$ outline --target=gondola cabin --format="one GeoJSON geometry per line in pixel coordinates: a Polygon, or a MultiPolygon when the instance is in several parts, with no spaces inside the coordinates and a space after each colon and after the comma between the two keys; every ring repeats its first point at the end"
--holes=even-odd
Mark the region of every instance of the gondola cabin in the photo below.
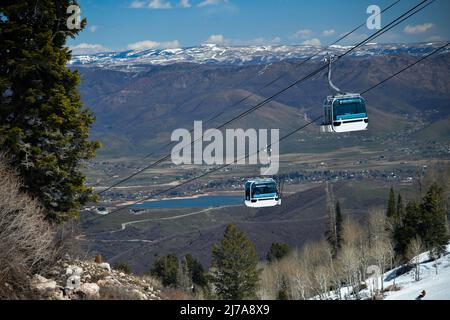
{"type": "Polygon", "coordinates": [[[245,185],[245,206],[252,208],[262,208],[273,207],[281,204],[281,198],[280,193],[278,189],[277,183],[272,179],[256,179],[247,181],[245,185]]]}
{"type": "Polygon", "coordinates": [[[99,207],[95,209],[94,212],[99,215],[107,215],[111,212],[105,207],[99,207]]]}
{"type": "Polygon", "coordinates": [[[328,96],[324,103],[324,121],[321,127],[321,132],[326,133],[340,133],[362,131],[367,130],[369,121],[365,101],[359,94],[344,94],[346,95],[328,96]]]}

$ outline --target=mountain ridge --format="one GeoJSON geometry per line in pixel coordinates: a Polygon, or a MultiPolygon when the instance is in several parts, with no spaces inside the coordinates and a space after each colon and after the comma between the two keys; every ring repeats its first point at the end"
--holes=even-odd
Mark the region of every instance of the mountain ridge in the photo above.
{"type": "MultiPolygon", "coordinates": [[[[297,63],[285,61],[274,63],[269,66],[252,65],[242,66],[194,64],[175,64],[164,66],[146,66],[143,71],[127,72],[94,66],[88,68],[78,67],[82,80],[80,89],[85,106],[92,110],[97,118],[92,131],[93,137],[104,142],[103,150],[115,154],[117,149],[127,154],[139,152],[142,148],[151,150],[154,146],[168,142],[172,131],[178,128],[191,128],[194,121],[202,120],[206,121],[217,114],[224,114],[207,126],[216,126],[254,106],[279,90],[285,88],[323,64],[316,60],[304,64],[299,69],[297,63]],[[251,95],[244,102],[236,103],[251,95]],[[269,86],[273,79],[279,79],[269,86]]],[[[371,119],[370,131],[363,136],[391,133],[402,128],[406,125],[416,127],[423,121],[431,123],[447,118],[450,85],[446,80],[450,63],[450,54],[443,54],[430,58],[390,80],[388,84],[381,86],[365,95],[371,119]]],[[[300,86],[295,86],[257,111],[233,124],[237,128],[284,128],[283,135],[290,129],[300,127],[304,118],[313,119],[321,115],[323,98],[330,93],[325,76],[317,75],[300,86]]],[[[341,89],[362,92],[416,61],[417,57],[403,54],[390,56],[360,57],[348,57],[335,65],[333,79],[341,89]]],[[[428,138],[434,138],[435,134],[431,132],[428,138]]]]}
{"type": "MultiPolygon", "coordinates": [[[[319,46],[293,45],[265,46],[244,46],[240,47],[222,46],[211,44],[207,44],[196,47],[169,49],[156,49],[137,51],[108,52],[104,53],[74,55],[69,65],[73,67],[78,66],[88,67],[95,66],[114,69],[118,68],[123,71],[136,71],[140,65],[166,65],[182,63],[233,65],[255,65],[268,64],[286,60],[301,60],[317,54],[314,60],[320,60],[325,58],[326,52],[321,52],[326,48],[319,46]]],[[[371,56],[407,54],[417,56],[423,56],[430,53],[440,46],[442,42],[432,42],[428,43],[398,44],[387,44],[369,43],[352,52],[350,56],[364,57],[371,56]]],[[[339,55],[349,50],[352,46],[333,45],[326,50],[332,54],[339,55]]],[[[450,52],[448,48],[442,52],[450,52]]]]}

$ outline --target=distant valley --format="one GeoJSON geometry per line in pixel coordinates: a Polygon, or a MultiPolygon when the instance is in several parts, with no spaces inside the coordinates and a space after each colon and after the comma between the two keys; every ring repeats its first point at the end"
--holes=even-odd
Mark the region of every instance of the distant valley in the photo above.
{"type": "MultiPolygon", "coordinates": [[[[99,252],[112,262],[127,261],[136,272],[145,272],[157,256],[173,252],[180,255],[190,252],[199,257],[203,263],[209,264],[211,245],[220,239],[225,223],[237,223],[255,243],[261,259],[272,242],[278,241],[297,246],[322,237],[326,221],[326,207],[325,180],[335,185],[335,198],[342,202],[344,213],[363,220],[369,208],[384,207],[390,185],[401,185],[405,193],[417,195],[417,180],[424,165],[448,160],[450,151],[450,85],[447,81],[450,67],[450,53],[446,51],[425,61],[365,95],[371,124],[367,132],[339,135],[320,135],[317,123],[281,144],[282,157],[281,172],[289,182],[282,207],[256,211],[237,206],[207,210],[201,208],[151,209],[141,215],[131,215],[129,209],[99,220],[92,220],[92,214],[82,215],[83,250],[99,252]]],[[[151,63],[158,52],[122,56],[100,55],[75,59],[72,66],[81,72],[81,94],[86,107],[93,111],[97,119],[92,131],[92,138],[102,141],[103,146],[97,158],[88,168],[88,178],[91,184],[105,186],[143,168],[171,149],[161,147],[169,142],[172,131],[179,128],[191,129],[195,120],[207,120],[221,113],[208,127],[215,127],[248,109],[322,65],[321,59],[314,59],[297,68],[303,56],[297,53],[310,54],[311,48],[297,48],[290,58],[287,51],[276,52],[266,58],[243,59],[242,52],[255,57],[250,49],[223,51],[216,60],[198,58],[173,60],[175,55],[201,54],[207,56],[217,51],[219,47],[201,47],[170,53],[164,63],[151,63]],[[150,159],[142,160],[142,155],[157,153],[150,159]],[[266,87],[268,83],[281,76],[280,80],[266,87]],[[234,61],[228,60],[232,55],[241,57],[234,61]],[[244,103],[236,103],[251,95],[244,103]]],[[[324,73],[296,86],[255,112],[227,126],[231,128],[280,128],[283,135],[321,115],[323,98],[330,94],[324,73]]],[[[405,46],[372,46],[337,63],[334,69],[334,82],[346,91],[362,92],[417,60],[436,45],[418,44],[405,46]]],[[[106,205],[134,200],[205,171],[206,167],[177,167],[165,162],[103,196],[106,205]]],[[[199,195],[205,193],[231,192],[235,195],[242,195],[241,185],[245,179],[257,174],[257,168],[240,166],[218,173],[172,192],[164,197],[199,195]]]]}
{"type": "MultiPolygon", "coordinates": [[[[93,138],[102,140],[103,147],[99,154],[119,155],[144,154],[156,146],[170,142],[170,133],[177,128],[192,128],[194,120],[206,120],[218,114],[224,114],[208,126],[213,127],[248,109],[284,87],[303,77],[324,63],[315,59],[297,68],[299,61],[281,61],[265,65],[244,65],[179,63],[167,65],[143,65],[141,71],[131,72],[112,70],[96,64],[79,68],[82,78],[81,91],[84,104],[93,111],[97,119],[93,129],[93,138]],[[269,87],[263,87],[281,75],[281,79],[269,87]],[[240,104],[235,103],[251,94],[251,98],[240,104]]],[[[371,118],[370,131],[366,135],[375,136],[384,135],[407,126],[413,127],[421,120],[429,126],[436,126],[438,134],[433,134],[434,130],[423,129],[429,139],[439,139],[450,136],[444,124],[449,122],[450,85],[446,79],[450,62],[450,54],[443,53],[426,61],[367,94],[366,98],[371,118]]],[[[323,98],[330,94],[325,76],[319,75],[303,84],[293,88],[257,111],[229,126],[235,128],[281,128],[284,133],[305,124],[305,120],[317,117],[322,113],[323,98]]],[[[417,55],[402,53],[398,54],[352,56],[344,59],[335,66],[334,80],[344,90],[354,92],[363,91],[416,60],[417,55]]],[[[288,149],[293,144],[287,143],[288,149]]],[[[316,128],[310,130],[317,132],[316,128]]]]}

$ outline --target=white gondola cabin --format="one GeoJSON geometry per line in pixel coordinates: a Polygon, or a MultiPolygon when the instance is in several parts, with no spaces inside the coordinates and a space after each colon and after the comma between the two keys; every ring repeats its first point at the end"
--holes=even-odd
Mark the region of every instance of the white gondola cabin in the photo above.
{"type": "Polygon", "coordinates": [[[369,121],[366,109],[365,100],[358,94],[343,94],[345,95],[329,96],[324,103],[324,121],[321,127],[321,132],[326,133],[340,133],[362,131],[367,130],[369,121]]]}
{"type": "Polygon", "coordinates": [[[324,114],[324,121],[321,127],[321,132],[326,133],[341,133],[361,131],[367,130],[369,122],[365,101],[361,95],[356,93],[344,93],[331,81],[331,74],[332,70],[331,66],[335,59],[329,55],[327,56],[328,66],[328,82],[331,89],[335,94],[326,98],[323,106],[324,114]]]}
{"type": "Polygon", "coordinates": [[[247,181],[245,185],[245,206],[252,208],[261,208],[274,207],[281,204],[281,198],[280,193],[278,189],[277,183],[272,179],[256,179],[247,181]]]}
{"type": "Polygon", "coordinates": [[[95,208],[94,212],[99,215],[107,215],[111,212],[105,207],[97,207],[99,208],[95,208]]]}

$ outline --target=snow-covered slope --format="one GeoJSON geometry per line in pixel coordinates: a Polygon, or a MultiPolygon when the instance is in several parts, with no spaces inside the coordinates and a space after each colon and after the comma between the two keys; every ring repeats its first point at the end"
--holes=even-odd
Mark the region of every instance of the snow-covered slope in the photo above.
{"type": "MultiPolygon", "coordinates": [[[[103,53],[88,55],[75,55],[69,64],[73,66],[97,66],[108,68],[132,69],[137,65],[147,64],[152,65],[167,65],[177,63],[222,64],[240,65],[261,64],[266,64],[288,59],[303,59],[311,56],[321,51],[323,48],[315,46],[258,46],[232,47],[220,46],[211,44],[197,47],[161,50],[157,49],[141,51],[132,51],[103,53]]],[[[391,54],[395,54],[426,55],[442,44],[440,43],[398,44],[382,44],[370,43],[351,53],[352,56],[371,56],[391,54]]],[[[335,45],[328,50],[334,54],[341,54],[352,47],[335,45]]],[[[325,52],[316,57],[316,59],[323,59],[325,52]]],[[[450,52],[449,48],[446,52],[450,52]]]]}
{"type": "MultiPolygon", "coordinates": [[[[428,253],[420,255],[421,266],[420,264],[421,276],[421,280],[417,282],[414,279],[414,270],[411,271],[399,277],[395,281],[397,286],[401,288],[399,291],[386,293],[386,300],[415,300],[424,289],[427,294],[423,300],[450,300],[450,253],[434,262],[427,262],[428,258],[428,253]],[[437,265],[437,275],[436,273],[436,269],[435,265],[437,265]]],[[[393,284],[393,280],[385,281],[385,288],[388,286],[393,284]]],[[[450,252],[450,244],[447,248],[447,252],[450,252]]],[[[390,273],[387,273],[385,279],[388,278],[390,273]]]]}
{"type": "MultiPolygon", "coordinates": [[[[365,300],[371,300],[374,292],[381,287],[381,279],[383,279],[385,292],[383,294],[385,300],[417,300],[422,291],[426,291],[426,296],[420,300],[450,300],[450,244],[446,249],[446,254],[435,261],[429,261],[429,252],[423,253],[413,261],[420,261],[420,281],[415,281],[415,269],[398,276],[395,278],[395,273],[400,274],[400,267],[389,271],[384,274],[382,278],[380,277],[369,279],[365,281],[367,288],[359,291],[359,298],[365,300]],[[386,289],[394,287],[394,282],[397,291],[387,291],[386,289]]],[[[352,300],[356,299],[353,288],[351,287],[342,287],[340,297],[334,292],[329,292],[322,296],[316,296],[311,300],[320,300],[324,298],[332,300],[340,300],[338,299],[352,300]]]]}

